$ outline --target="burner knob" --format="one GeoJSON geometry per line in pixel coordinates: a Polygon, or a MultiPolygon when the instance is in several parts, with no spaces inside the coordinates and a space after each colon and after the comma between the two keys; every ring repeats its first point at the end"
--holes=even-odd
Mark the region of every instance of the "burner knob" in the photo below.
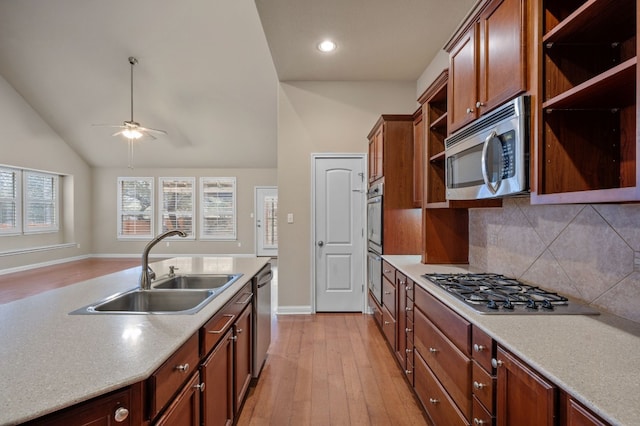
{"type": "Polygon", "coordinates": [[[499,308],[494,300],[489,300],[487,303],[487,308],[491,309],[496,310],[499,308]]]}
{"type": "Polygon", "coordinates": [[[553,304],[548,300],[546,299],[542,301],[541,306],[544,309],[549,310],[553,310],[554,308],[553,304]]]}
{"type": "Polygon", "coordinates": [[[526,308],[536,310],[538,309],[538,307],[536,303],[533,299],[529,299],[526,304],[526,308]]]}
{"type": "Polygon", "coordinates": [[[512,310],[514,309],[514,305],[509,300],[505,300],[507,301],[504,301],[503,306],[504,309],[512,310]]]}

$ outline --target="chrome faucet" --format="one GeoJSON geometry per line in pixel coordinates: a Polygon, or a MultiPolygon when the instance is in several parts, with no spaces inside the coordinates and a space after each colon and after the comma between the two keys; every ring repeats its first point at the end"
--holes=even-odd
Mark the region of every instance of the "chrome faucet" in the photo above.
{"type": "Polygon", "coordinates": [[[142,270],[139,282],[139,285],[142,290],[149,290],[151,282],[155,277],[155,273],[149,266],[148,258],[150,250],[159,242],[163,239],[171,236],[178,235],[183,238],[188,235],[182,231],[178,230],[170,230],[159,235],[149,242],[145,247],[142,254],[142,270]]]}

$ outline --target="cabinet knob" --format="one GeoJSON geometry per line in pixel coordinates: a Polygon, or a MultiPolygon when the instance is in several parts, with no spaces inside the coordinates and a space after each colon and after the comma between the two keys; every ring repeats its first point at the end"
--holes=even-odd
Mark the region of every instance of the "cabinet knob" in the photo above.
{"type": "Polygon", "coordinates": [[[412,351],[413,350],[408,348],[404,350],[406,351],[405,352],[408,354],[410,354],[412,351]]]}
{"type": "Polygon", "coordinates": [[[433,398],[429,398],[429,402],[432,404],[434,404],[434,405],[439,403],[439,400],[433,398]]]}
{"type": "Polygon", "coordinates": [[[237,334],[239,334],[243,332],[243,329],[239,328],[237,330],[237,334]]]}
{"type": "Polygon", "coordinates": [[[481,352],[486,349],[485,346],[476,344],[474,344],[473,347],[474,351],[477,352],[481,352]]]}
{"type": "Polygon", "coordinates": [[[412,329],[410,328],[405,328],[405,332],[410,333],[408,332],[412,332],[412,329]]]}
{"type": "Polygon", "coordinates": [[[237,340],[237,336],[230,336],[229,339],[233,341],[236,341],[237,340]]]}
{"type": "Polygon", "coordinates": [[[407,307],[406,306],[405,311],[409,312],[413,310],[411,307],[407,307]]]}
{"type": "Polygon", "coordinates": [[[477,103],[476,101],[476,108],[479,108],[486,105],[482,102],[478,101],[477,103]]]}
{"type": "Polygon", "coordinates": [[[410,286],[406,286],[405,289],[407,291],[412,291],[413,289],[414,288],[410,286]]]}
{"type": "Polygon", "coordinates": [[[405,374],[409,375],[413,373],[412,372],[411,370],[405,370],[405,374]]]}
{"type": "Polygon", "coordinates": [[[176,366],[175,369],[179,371],[184,372],[186,373],[189,369],[189,367],[190,367],[188,363],[184,363],[186,364],[181,364],[176,366]]]}
{"type": "Polygon", "coordinates": [[[504,364],[503,361],[497,360],[496,358],[492,358],[491,360],[491,364],[493,368],[497,368],[502,366],[504,364]]]}
{"type": "Polygon", "coordinates": [[[480,390],[487,386],[486,385],[482,383],[480,383],[476,381],[474,381],[473,384],[474,389],[479,390],[480,390]]]}
{"type": "Polygon", "coordinates": [[[434,353],[434,354],[438,352],[439,351],[435,348],[431,347],[429,348],[429,352],[434,353]]]}
{"type": "Polygon", "coordinates": [[[468,108],[467,107],[466,112],[469,114],[474,112],[474,109],[472,108],[468,108]]]}
{"type": "Polygon", "coordinates": [[[406,282],[401,280],[399,283],[401,285],[405,285],[406,283],[406,282]]]}
{"type": "Polygon", "coordinates": [[[474,425],[484,425],[485,423],[486,422],[477,418],[474,418],[473,423],[474,421],[474,425]]]}
{"type": "Polygon", "coordinates": [[[205,383],[201,383],[201,384],[194,385],[193,387],[197,389],[201,392],[204,392],[205,388],[205,383]]]}
{"type": "Polygon", "coordinates": [[[129,410],[124,407],[120,407],[115,410],[114,417],[115,422],[122,422],[127,419],[127,418],[129,414],[129,410]]]}
{"type": "Polygon", "coordinates": [[[386,274],[392,272],[391,270],[386,269],[382,271],[385,273],[386,274]]]}
{"type": "Polygon", "coordinates": [[[384,325],[390,325],[390,322],[388,321],[384,321],[384,325]]]}

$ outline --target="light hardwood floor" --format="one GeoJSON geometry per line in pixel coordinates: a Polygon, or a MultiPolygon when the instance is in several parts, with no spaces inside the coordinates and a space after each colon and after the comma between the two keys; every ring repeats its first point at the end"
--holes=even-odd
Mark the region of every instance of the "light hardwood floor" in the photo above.
{"type": "MultiPolygon", "coordinates": [[[[354,425],[428,425],[383,336],[370,315],[342,313],[332,314],[324,313],[313,315],[274,316],[272,322],[272,342],[265,365],[256,386],[251,388],[237,422],[239,426],[253,425],[292,426],[317,425],[349,426],[354,425]]],[[[124,269],[139,266],[139,259],[86,259],[12,274],[0,275],[0,304],[124,269]]]]}

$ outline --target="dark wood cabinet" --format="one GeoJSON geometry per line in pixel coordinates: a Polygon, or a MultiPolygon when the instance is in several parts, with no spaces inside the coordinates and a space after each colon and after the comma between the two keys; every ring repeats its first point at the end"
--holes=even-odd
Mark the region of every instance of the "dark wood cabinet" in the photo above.
{"type": "Polygon", "coordinates": [[[211,353],[201,365],[200,369],[202,378],[202,381],[205,385],[202,395],[202,420],[204,425],[211,426],[227,426],[232,425],[235,417],[234,409],[233,378],[233,329],[227,329],[226,333],[223,334],[218,345],[211,353]]]}
{"type": "Polygon", "coordinates": [[[517,425],[521,426],[554,425],[555,421],[557,388],[528,366],[506,350],[498,346],[496,359],[497,371],[496,414],[497,426],[517,425]]]}
{"type": "Polygon", "coordinates": [[[368,136],[369,142],[369,165],[370,169],[369,182],[383,182],[385,190],[383,197],[383,225],[382,230],[383,254],[416,254],[420,252],[421,238],[421,208],[414,208],[414,170],[413,115],[382,115],[375,124],[368,136]]]}
{"type": "MultiPolygon", "coordinates": [[[[68,426],[115,425],[115,424],[127,426],[138,425],[142,423],[142,408],[140,404],[136,405],[135,390],[133,387],[141,388],[140,383],[132,387],[128,387],[93,399],[67,409],[26,423],[25,425],[32,426],[68,426]]],[[[138,388],[138,395],[140,391],[138,388]]]]}
{"type": "Polygon", "coordinates": [[[542,75],[539,95],[541,102],[539,113],[538,137],[535,151],[536,189],[531,198],[533,204],[619,202],[640,200],[640,170],[638,166],[637,103],[638,94],[637,47],[637,0],[541,0],[543,18],[538,42],[542,75]]]}
{"type": "Polygon", "coordinates": [[[405,275],[398,271],[396,273],[396,283],[397,307],[396,312],[397,334],[397,341],[395,354],[397,359],[400,364],[402,369],[406,370],[407,330],[407,293],[408,279],[405,275]]]}
{"type": "Polygon", "coordinates": [[[234,357],[235,379],[235,414],[239,413],[242,403],[251,383],[252,365],[252,314],[251,303],[244,310],[238,319],[234,326],[234,357]]]}
{"type": "Polygon", "coordinates": [[[450,53],[448,97],[448,132],[452,133],[487,112],[528,89],[527,44],[528,27],[527,0],[492,0],[478,3],[477,9],[445,48],[450,53]]]}
{"type": "Polygon", "coordinates": [[[200,393],[203,388],[200,382],[200,377],[199,373],[195,373],[189,381],[184,386],[180,392],[173,400],[165,412],[154,422],[154,426],[201,426],[200,403],[201,398],[200,393]]]}
{"type": "Polygon", "coordinates": [[[425,158],[424,150],[425,140],[425,133],[422,106],[416,110],[413,116],[413,199],[413,207],[418,208],[422,207],[424,180],[425,158]]]}
{"type": "Polygon", "coordinates": [[[563,408],[560,420],[560,424],[568,426],[608,426],[609,424],[593,413],[578,401],[568,395],[564,394],[561,400],[563,403],[563,408]]]}

